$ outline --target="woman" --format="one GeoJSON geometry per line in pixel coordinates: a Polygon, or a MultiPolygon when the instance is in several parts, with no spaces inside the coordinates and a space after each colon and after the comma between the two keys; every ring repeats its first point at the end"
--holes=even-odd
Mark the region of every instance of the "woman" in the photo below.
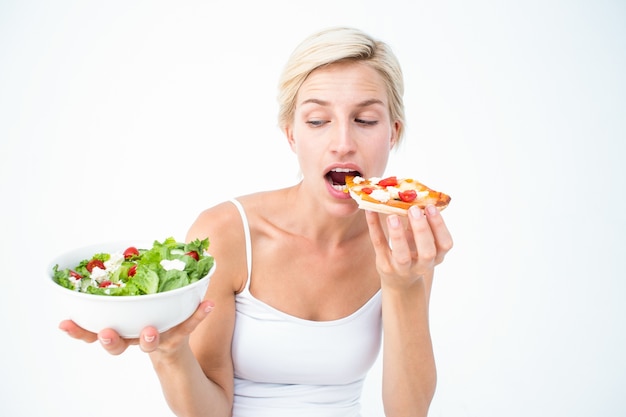
{"type": "Polygon", "coordinates": [[[219,265],[203,301],[191,319],[162,335],[147,327],[137,340],[123,340],[111,328],[94,335],[65,320],[60,326],[73,337],[89,341],[99,340],[110,354],[120,354],[132,343],[149,353],[170,408],[179,416],[347,416],[358,416],[363,379],[378,355],[383,332],[383,399],[386,416],[426,415],[435,390],[436,372],[429,330],[428,311],[434,268],[452,246],[452,239],[439,212],[433,207],[411,210],[407,220],[361,210],[343,190],[347,173],[368,177],[383,176],[390,151],[400,142],[403,130],[402,73],[394,55],[385,44],[357,30],[337,27],[311,36],[294,51],[280,81],[280,125],[299,162],[303,179],[292,187],[244,196],[205,210],[190,228],[187,239],[210,237],[211,251],[219,265]]]}

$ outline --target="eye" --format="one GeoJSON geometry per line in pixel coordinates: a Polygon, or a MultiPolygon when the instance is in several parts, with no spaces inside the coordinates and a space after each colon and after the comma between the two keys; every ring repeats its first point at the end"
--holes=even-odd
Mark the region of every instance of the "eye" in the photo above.
{"type": "Polygon", "coordinates": [[[379,122],[376,120],[365,120],[360,118],[356,118],[355,121],[357,124],[361,124],[367,126],[373,126],[377,124],[379,122]]]}
{"type": "Polygon", "coordinates": [[[323,125],[328,122],[322,120],[310,120],[305,122],[307,123],[307,124],[313,127],[318,127],[323,125]]]}

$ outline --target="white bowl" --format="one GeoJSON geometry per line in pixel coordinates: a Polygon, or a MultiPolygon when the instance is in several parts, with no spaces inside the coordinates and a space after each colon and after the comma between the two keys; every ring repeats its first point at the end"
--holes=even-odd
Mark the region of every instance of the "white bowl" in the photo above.
{"type": "Polygon", "coordinates": [[[190,317],[203,299],[211,277],[215,271],[215,263],[206,276],[192,284],[170,291],[154,294],[131,296],[106,296],[78,292],[61,286],[53,280],[53,266],[59,264],[59,269],[72,268],[82,260],[91,258],[95,253],[107,253],[120,252],[130,246],[150,249],[153,243],[146,244],[126,241],[124,242],[112,242],[82,247],[64,253],[52,260],[47,271],[47,280],[55,292],[61,310],[66,314],[66,318],[72,320],[81,327],[95,333],[107,328],[115,329],[123,338],[137,338],[142,329],[148,326],[154,326],[160,333],[168,330],[190,317]]]}

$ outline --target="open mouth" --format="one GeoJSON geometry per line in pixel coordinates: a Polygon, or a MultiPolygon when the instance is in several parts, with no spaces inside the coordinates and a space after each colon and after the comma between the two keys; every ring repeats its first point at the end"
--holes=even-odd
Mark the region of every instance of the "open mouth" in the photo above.
{"type": "Polygon", "coordinates": [[[346,188],[346,176],[361,176],[360,172],[348,169],[342,168],[334,168],[326,174],[326,178],[329,182],[333,188],[339,191],[344,191],[346,188]]]}

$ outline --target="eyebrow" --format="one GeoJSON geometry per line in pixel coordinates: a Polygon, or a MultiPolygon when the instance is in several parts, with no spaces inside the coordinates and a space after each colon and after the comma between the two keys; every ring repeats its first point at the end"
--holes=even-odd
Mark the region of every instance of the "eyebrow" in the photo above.
{"type": "MultiPolygon", "coordinates": [[[[384,105],[384,104],[381,100],[377,99],[367,99],[357,104],[357,107],[367,107],[373,105],[379,104],[380,105],[384,105]]],[[[300,103],[300,105],[309,104],[317,104],[323,106],[328,106],[330,103],[327,101],[319,99],[313,98],[305,100],[304,101],[300,103]]]]}

